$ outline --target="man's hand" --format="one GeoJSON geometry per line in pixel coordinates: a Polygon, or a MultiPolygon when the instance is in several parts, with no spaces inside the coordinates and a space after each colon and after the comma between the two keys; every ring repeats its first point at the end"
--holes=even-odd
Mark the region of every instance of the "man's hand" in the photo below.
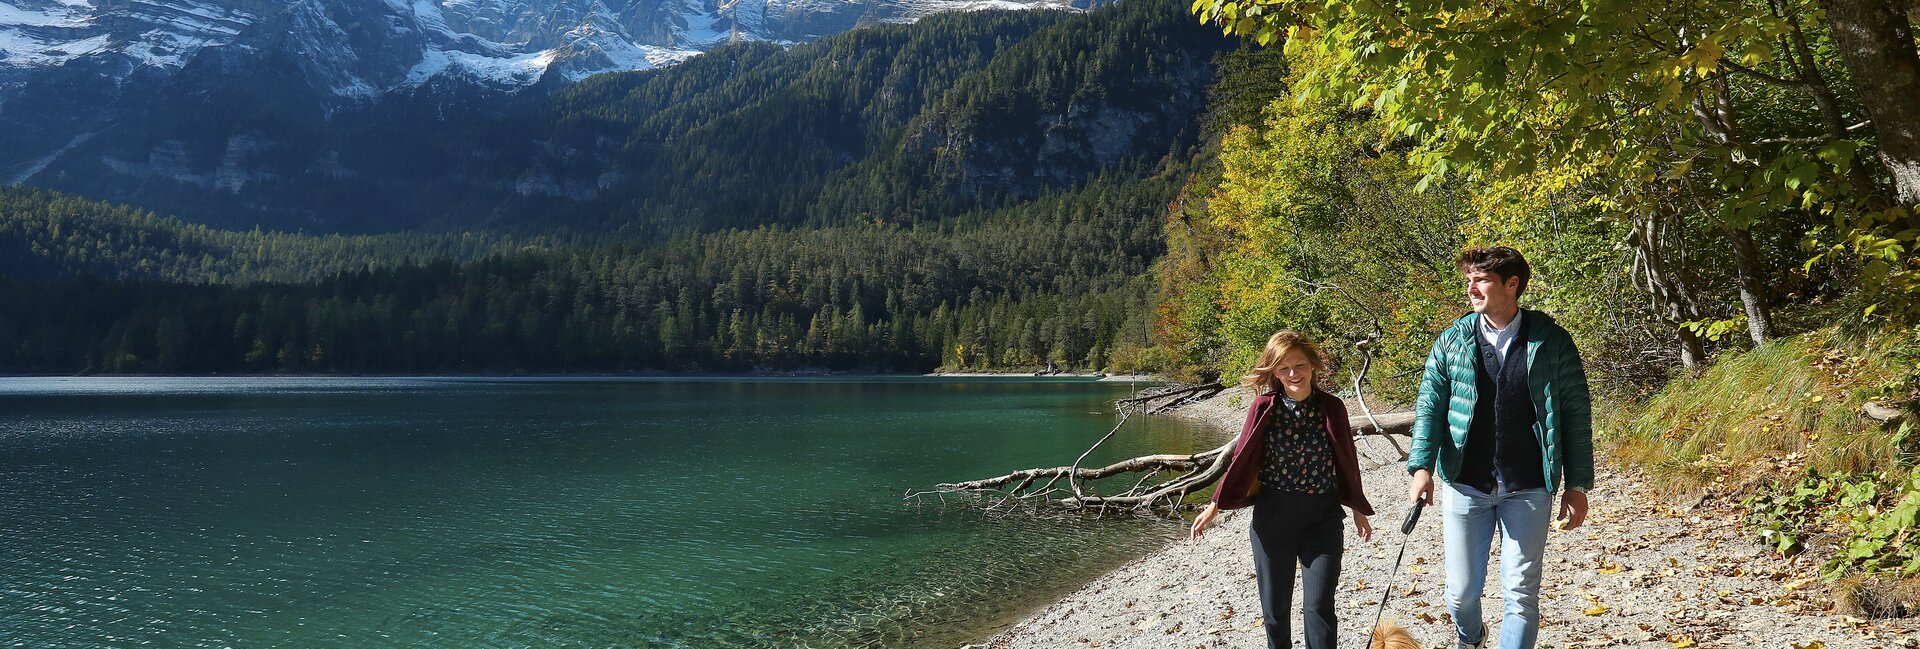
{"type": "Polygon", "coordinates": [[[1560,529],[1569,530],[1577,528],[1584,522],[1589,506],[1587,495],[1584,491],[1566,490],[1562,496],[1558,516],[1559,520],[1565,521],[1560,529]]]}
{"type": "Polygon", "coordinates": [[[1210,524],[1219,511],[1217,505],[1210,503],[1196,518],[1190,530],[1190,540],[1197,540],[1204,530],[1206,526],[1210,524]]]}
{"type": "Polygon", "coordinates": [[[1416,503],[1434,504],[1433,498],[1435,487],[1431,472],[1426,469],[1420,469],[1413,472],[1409,492],[1409,505],[1416,503]]]}
{"type": "Polygon", "coordinates": [[[1363,543],[1370,541],[1373,530],[1369,520],[1368,516],[1354,512],[1354,523],[1357,535],[1363,543]]]}

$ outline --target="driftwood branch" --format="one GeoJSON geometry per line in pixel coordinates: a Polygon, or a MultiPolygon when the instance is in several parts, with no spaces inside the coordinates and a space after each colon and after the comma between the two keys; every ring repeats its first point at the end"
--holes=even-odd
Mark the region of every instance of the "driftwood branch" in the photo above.
{"type": "Polygon", "coordinates": [[[940,491],[972,491],[999,488],[1014,483],[1013,493],[1041,478],[1051,478],[1072,474],[1083,480],[1096,480],[1128,473],[1147,471],[1189,471],[1231,451],[1232,443],[1205,452],[1185,455],[1166,454],[1135,457],[1098,468],[1060,467],[1027,469],[991,478],[955,483],[943,483],[935,486],[940,491]]]}
{"type": "Polygon", "coordinates": [[[1137,407],[1144,410],[1145,414],[1159,414],[1207,399],[1223,391],[1226,387],[1216,383],[1202,383],[1200,384],[1179,384],[1149,388],[1131,397],[1115,400],[1114,404],[1124,410],[1137,407]]]}
{"type": "Polygon", "coordinates": [[[1070,487],[1076,498],[1086,498],[1082,488],[1082,479],[1079,472],[1081,463],[1093,452],[1116,434],[1126,423],[1130,419],[1135,409],[1123,408],[1120,420],[1110,431],[1077,457],[1067,473],[1070,487]]]}
{"type": "MultiPolygon", "coordinates": [[[[907,493],[907,500],[918,503],[932,496],[945,504],[948,495],[967,496],[964,501],[985,505],[990,511],[1007,512],[1023,509],[1033,512],[1118,511],[1140,514],[1173,514],[1191,507],[1185,498],[1216,483],[1225,472],[1232,455],[1234,441],[1200,453],[1147,455],[1124,460],[1097,469],[1081,467],[1087,458],[1121,430],[1136,411],[1155,414],[1211,397],[1224,390],[1224,385],[1211,384],[1160,386],[1114,402],[1122,416],[1116,425],[1084,451],[1069,466],[1026,469],[991,478],[936,485],[932,490],[907,493]],[[1093,493],[1087,482],[1134,473],[1142,474],[1129,488],[1109,496],[1093,493]],[[1173,474],[1170,478],[1156,482],[1160,474],[1173,474]],[[1067,486],[1058,486],[1064,477],[1067,486]],[[1037,489],[1033,484],[1045,480],[1037,489]]],[[[1357,438],[1386,439],[1404,460],[1408,453],[1389,436],[1410,434],[1414,418],[1411,413],[1374,413],[1364,397],[1373,351],[1385,334],[1377,312],[1336,284],[1295,279],[1311,292],[1330,291],[1348,300],[1368,316],[1372,331],[1352,336],[1361,361],[1352,383],[1362,414],[1348,421],[1357,438]]]]}
{"type": "MultiPolygon", "coordinates": [[[[932,490],[909,493],[906,499],[920,503],[931,497],[945,503],[948,496],[961,497],[961,501],[997,512],[1009,512],[1023,509],[1035,513],[1089,511],[1166,515],[1189,509],[1186,497],[1212,486],[1224,474],[1234,446],[1233,442],[1193,454],[1156,454],[1129,458],[1097,468],[1079,466],[1093,451],[1117,433],[1128,419],[1124,419],[1085,451],[1072,465],[1047,468],[1029,468],[994,477],[936,485],[932,490]],[[1130,474],[1142,474],[1129,488],[1111,495],[1101,495],[1082,488],[1083,483],[1130,474]],[[1154,481],[1160,474],[1172,474],[1166,480],[1154,481]]],[[[1381,413],[1371,419],[1372,426],[1365,426],[1359,416],[1349,421],[1357,436],[1409,435],[1413,420],[1412,413],[1381,413]]]]}
{"type": "MultiPolygon", "coordinates": [[[[1377,312],[1339,285],[1325,282],[1315,282],[1295,277],[1295,281],[1306,287],[1310,294],[1324,290],[1334,291],[1365,313],[1369,321],[1370,331],[1364,334],[1355,336],[1354,347],[1361,357],[1360,366],[1353,376],[1352,387],[1357,402],[1371,429],[1370,431],[1356,424],[1351,427],[1362,434],[1388,435],[1388,429],[1374,414],[1365,397],[1367,380],[1375,347],[1386,335],[1377,312]]],[[[1403,461],[1409,457],[1409,452],[1390,437],[1383,437],[1403,461]]],[[[1405,423],[1410,430],[1411,417],[1405,423]]]]}

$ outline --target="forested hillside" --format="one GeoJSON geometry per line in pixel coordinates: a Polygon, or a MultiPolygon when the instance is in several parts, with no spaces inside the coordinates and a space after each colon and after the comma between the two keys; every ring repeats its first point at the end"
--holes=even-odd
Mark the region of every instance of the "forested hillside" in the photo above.
{"type": "Polygon", "coordinates": [[[980,369],[1098,368],[1147,346],[1154,290],[1146,269],[1161,252],[1157,222],[1180,174],[1171,169],[1143,180],[1101,180],[1078,192],[1051,194],[1027,203],[915,227],[881,224],[815,229],[762,228],[680,236],[669,240],[536,249],[483,238],[294,236],[218,232],[120,208],[37,192],[11,191],[0,199],[0,243],[9,253],[0,297],[0,367],[13,372],[406,372],[834,369],[924,371],[940,366],[980,369]],[[444,255],[429,264],[414,256],[444,255]]]}
{"type": "MultiPolygon", "coordinates": [[[[199,284],[312,281],[340,272],[444,260],[461,261],[515,250],[514,240],[501,235],[471,232],[455,234],[311,235],[256,230],[245,232],[219,230],[142,210],[33,189],[0,186],[0,276],[29,280],[86,276],[111,279],[136,279],[199,284]]],[[[523,237],[523,246],[551,241],[546,237],[523,237]]]]}
{"type": "Polygon", "coordinates": [[[165,214],[40,190],[0,190],[0,369],[11,372],[512,372],[1000,369],[1097,369],[1145,360],[1156,290],[1148,270],[1164,249],[1159,222],[1195,159],[1217,53],[1230,42],[1168,2],[1127,2],[1089,12],[980,12],[864,29],[789,49],[743,42],[666,70],[598,77],[499,108],[425,95],[384,105],[378,115],[335,115],[320,124],[262,84],[199,113],[162,102],[142,133],[97,144],[104,149],[147,146],[185,132],[214,145],[183,144],[188,168],[203,147],[214,161],[237,125],[299,134],[267,147],[286,172],[234,190],[148,178],[97,176],[183,210],[165,214]],[[275,209],[291,205],[318,218],[308,230],[384,230],[432,221],[431,227],[372,236],[207,227],[275,209]]]}

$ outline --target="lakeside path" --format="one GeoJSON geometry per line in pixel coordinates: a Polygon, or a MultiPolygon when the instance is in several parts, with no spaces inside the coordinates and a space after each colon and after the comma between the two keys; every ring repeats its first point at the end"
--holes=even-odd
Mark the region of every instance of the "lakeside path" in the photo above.
{"type": "MultiPolygon", "coordinates": [[[[1632,477],[1602,465],[1588,522],[1580,529],[1550,533],[1542,597],[1541,648],[1610,647],[1836,649],[1920,648],[1920,619],[1868,621],[1833,613],[1813,565],[1771,559],[1740,527],[1737,516],[1713,501],[1697,509],[1656,496],[1632,477]]],[[[1265,646],[1247,531],[1250,509],[1224,513],[1198,542],[1180,541],[1099,577],[991,639],[986,646],[996,649],[1047,648],[1249,648],[1265,646]]],[[[1376,508],[1374,541],[1361,545],[1347,522],[1347,544],[1338,600],[1340,646],[1361,648],[1401,539],[1398,528],[1405,514],[1405,474],[1396,452],[1383,441],[1363,439],[1359,445],[1368,496],[1376,508]]],[[[1444,606],[1440,524],[1435,512],[1428,511],[1414,532],[1388,610],[1427,647],[1451,647],[1452,627],[1444,606]]],[[[1203,419],[1234,435],[1245,413],[1228,405],[1234,390],[1176,412],[1175,416],[1203,419]]],[[[1482,611],[1493,624],[1501,613],[1497,545],[1482,611]]],[[[1294,646],[1301,646],[1296,588],[1294,646]]],[[[1497,647],[1497,634],[1486,645],[1497,647]]]]}

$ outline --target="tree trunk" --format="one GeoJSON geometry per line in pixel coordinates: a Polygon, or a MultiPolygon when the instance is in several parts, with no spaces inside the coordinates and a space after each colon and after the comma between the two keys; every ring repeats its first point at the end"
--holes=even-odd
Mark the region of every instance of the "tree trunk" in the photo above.
{"type": "Polygon", "coordinates": [[[1680,356],[1683,367],[1690,372],[1697,372],[1703,367],[1705,360],[1704,346],[1700,337],[1690,331],[1680,328],[1677,332],[1680,343],[1680,356]]]}
{"type": "Polygon", "coordinates": [[[1837,140],[1847,138],[1847,125],[1839,101],[1825,75],[1820,70],[1812,48],[1801,26],[1800,17],[1784,8],[1784,0],[1776,0],[1773,4],[1774,15],[1787,21],[1790,28],[1789,36],[1792,54],[1787,61],[1793,66],[1806,91],[1815,101],[1829,136],[1837,140]]]}
{"type": "MultiPolygon", "coordinates": [[[[1773,0],[1772,6],[1775,17],[1786,20],[1790,28],[1786,44],[1793,53],[1786,61],[1793,66],[1799,79],[1805,84],[1804,89],[1814,100],[1819,110],[1828,136],[1837,141],[1847,139],[1849,126],[1839,100],[1825,73],[1821,71],[1813,49],[1801,25],[1800,16],[1786,7],[1786,0],[1773,0]]],[[[1882,199],[1870,201],[1869,206],[1885,207],[1880,192],[1866,165],[1852,163],[1847,174],[1863,195],[1882,199]]]]}
{"type": "Polygon", "coordinates": [[[1657,211],[1649,211],[1631,221],[1632,231],[1628,243],[1635,253],[1636,286],[1648,296],[1653,311],[1673,327],[1679,339],[1681,364],[1691,372],[1703,366],[1705,358],[1704,345],[1699,336],[1679,325],[1702,318],[1688,279],[1684,274],[1684,258],[1669,258],[1667,253],[1672,252],[1667,231],[1670,227],[1670,217],[1657,211]]]}
{"type": "Polygon", "coordinates": [[[1896,202],[1905,206],[1920,204],[1920,52],[1916,52],[1911,26],[1905,8],[1889,0],[1823,0],[1826,17],[1865,109],[1873,124],[1880,158],[1894,180],[1896,202]]]}
{"type": "Polygon", "coordinates": [[[1734,229],[1729,231],[1735,260],[1738,289],[1748,321],[1750,335],[1757,347],[1775,336],[1770,314],[1769,300],[1764,284],[1760,259],[1751,231],[1747,229],[1734,229]]]}

